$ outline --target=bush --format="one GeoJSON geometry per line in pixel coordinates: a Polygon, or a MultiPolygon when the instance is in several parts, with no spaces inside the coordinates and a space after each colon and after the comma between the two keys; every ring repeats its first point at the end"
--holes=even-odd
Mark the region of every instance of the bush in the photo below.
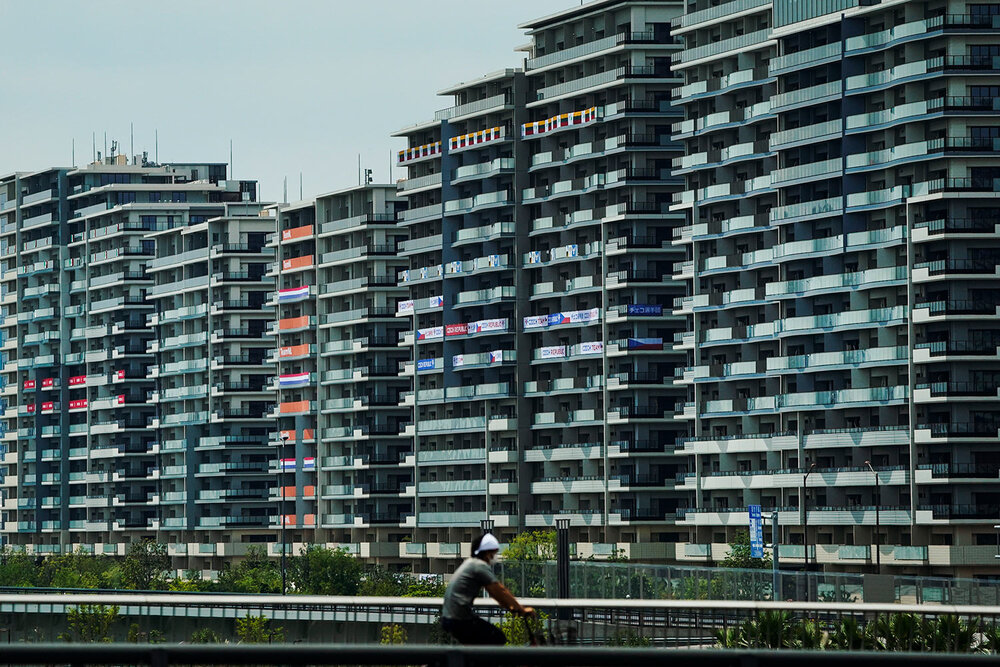
{"type": "Polygon", "coordinates": [[[280,643],[284,641],[285,636],[283,627],[271,628],[269,619],[261,615],[257,617],[249,616],[236,620],[236,634],[239,642],[252,644],[263,643],[280,643]]]}
{"type": "Polygon", "coordinates": [[[539,638],[543,637],[547,626],[548,614],[539,611],[533,616],[524,616],[508,612],[504,614],[500,627],[506,638],[506,644],[510,646],[524,646],[528,644],[530,639],[526,624],[530,625],[533,634],[539,638]]]}
{"type": "Polygon", "coordinates": [[[68,631],[59,636],[62,640],[75,643],[92,643],[96,642],[109,643],[113,640],[110,636],[111,628],[118,619],[120,608],[116,606],[106,607],[102,605],[81,605],[67,610],[67,619],[68,631]]]}

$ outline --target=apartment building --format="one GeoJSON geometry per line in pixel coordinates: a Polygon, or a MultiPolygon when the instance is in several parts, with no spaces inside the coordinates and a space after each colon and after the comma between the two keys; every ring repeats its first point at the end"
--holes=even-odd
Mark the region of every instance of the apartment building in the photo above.
{"type": "Polygon", "coordinates": [[[397,213],[404,205],[393,186],[371,184],[349,188],[277,208],[277,230],[267,244],[278,253],[268,275],[276,277],[278,287],[268,304],[277,307],[277,318],[267,332],[272,337],[270,361],[277,399],[272,417],[280,447],[280,492],[288,544],[329,543],[340,545],[365,558],[399,560],[412,524],[413,506],[411,443],[401,432],[409,420],[404,395],[410,383],[400,375],[408,358],[397,342],[404,325],[396,318],[397,302],[406,298],[406,290],[397,286],[397,274],[406,264],[398,252],[405,233],[397,224],[397,213]]]}
{"type": "Polygon", "coordinates": [[[975,574],[995,571],[996,531],[1000,507],[997,454],[1000,317],[998,213],[1000,110],[1000,5],[960,2],[814,2],[735,0],[723,3],[693,2],[673,26],[686,45],[673,59],[673,71],[685,78],[674,102],[686,110],[673,135],[687,147],[675,166],[687,182],[671,210],[688,212],[692,221],[674,241],[689,253],[674,273],[690,286],[674,312],[688,316],[688,328],[678,341],[691,360],[682,377],[690,393],[681,414],[693,430],[682,446],[691,468],[681,487],[692,493],[692,504],[678,512],[678,527],[689,533],[676,552],[686,562],[717,561],[753,503],[778,516],[782,561],[820,567],[975,574]]]}
{"type": "Polygon", "coordinates": [[[130,541],[147,536],[168,543],[179,567],[211,569],[213,556],[245,552],[241,542],[267,538],[242,533],[271,514],[266,493],[266,433],[261,420],[263,362],[244,363],[267,347],[260,330],[270,315],[263,309],[262,236],[275,222],[260,217],[253,181],[227,181],[225,164],[130,164],[121,156],[79,168],[55,168],[0,177],[0,244],[3,321],[3,542],[45,554],[77,548],[122,556],[130,541]],[[241,524],[233,517],[259,517],[241,524]]]}
{"type": "Polygon", "coordinates": [[[408,171],[398,190],[408,205],[399,222],[409,233],[401,254],[410,262],[398,281],[410,294],[396,309],[408,328],[401,341],[412,361],[405,370],[413,379],[412,422],[404,432],[413,438],[415,497],[411,553],[433,571],[487,524],[503,537],[568,521],[577,556],[624,554],[641,559],[673,559],[675,509],[685,505],[674,481],[686,462],[673,449],[687,425],[675,417],[675,403],[684,399],[672,381],[685,356],[672,350],[672,339],[684,330],[684,318],[672,312],[673,299],[682,297],[684,284],[672,275],[673,264],[685,255],[670,244],[674,229],[683,226],[686,213],[669,211],[672,194],[681,186],[668,172],[681,146],[671,141],[671,123],[680,117],[671,104],[670,55],[680,49],[670,35],[670,23],[683,9],[675,2],[596,1],[523,25],[531,38],[523,68],[499,71],[440,91],[454,101],[431,119],[397,132],[408,141],[397,162],[408,171]]]}

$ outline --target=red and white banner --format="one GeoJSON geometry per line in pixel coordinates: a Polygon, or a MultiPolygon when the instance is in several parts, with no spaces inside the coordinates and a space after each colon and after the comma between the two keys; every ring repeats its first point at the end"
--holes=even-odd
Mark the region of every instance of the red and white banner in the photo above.
{"type": "Polygon", "coordinates": [[[36,388],[36,381],[34,380],[26,380],[23,384],[23,388],[27,390],[36,388]]]}
{"type": "MultiPolygon", "coordinates": [[[[87,375],[81,376],[74,376],[69,378],[68,382],[69,386],[76,386],[85,385],[87,381],[87,375]]],[[[123,373],[123,371],[119,371],[119,373],[123,373]]]]}
{"type": "Polygon", "coordinates": [[[46,378],[42,380],[42,389],[47,389],[55,387],[55,378],[46,378]]]}
{"type": "Polygon", "coordinates": [[[415,160],[440,154],[441,150],[441,142],[437,141],[432,143],[405,149],[398,152],[398,163],[400,164],[415,160]]]}
{"type": "Polygon", "coordinates": [[[464,323],[457,324],[449,324],[445,326],[445,336],[448,337],[449,336],[466,335],[468,331],[468,326],[464,323]]]}
{"type": "Polygon", "coordinates": [[[41,413],[52,412],[54,409],[54,402],[43,402],[41,405],[41,413]]]}
{"type": "Polygon", "coordinates": [[[522,137],[528,137],[538,135],[560,129],[592,123],[603,116],[603,108],[595,106],[584,110],[561,114],[542,120],[522,125],[522,137]]]}
{"type": "Polygon", "coordinates": [[[499,126],[454,137],[449,140],[449,152],[454,152],[477,146],[483,144],[504,139],[505,133],[504,128],[499,126]]]}
{"type": "Polygon", "coordinates": [[[115,380],[117,381],[126,379],[125,378],[125,371],[123,370],[117,370],[115,373],[115,380]]]}
{"type": "Polygon", "coordinates": [[[125,395],[117,395],[116,400],[117,404],[120,405],[124,405],[126,399],[125,395]]]}
{"type": "Polygon", "coordinates": [[[84,409],[87,407],[88,403],[87,399],[79,399],[77,400],[73,400],[69,402],[69,407],[70,411],[84,409]]]}
{"type": "Polygon", "coordinates": [[[24,406],[27,413],[32,414],[35,412],[35,404],[28,404],[24,406]]]}

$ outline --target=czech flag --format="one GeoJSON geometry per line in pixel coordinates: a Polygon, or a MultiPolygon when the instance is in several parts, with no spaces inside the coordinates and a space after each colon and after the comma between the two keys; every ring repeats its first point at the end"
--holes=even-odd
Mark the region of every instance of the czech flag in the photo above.
{"type": "Polygon", "coordinates": [[[310,286],[306,285],[301,287],[280,289],[278,293],[278,302],[286,302],[295,301],[309,297],[310,293],[310,286]]]}
{"type": "Polygon", "coordinates": [[[627,341],[627,347],[631,350],[663,350],[663,338],[629,338],[627,341]]]}
{"type": "Polygon", "coordinates": [[[306,372],[307,373],[287,374],[279,376],[279,386],[286,387],[301,386],[309,383],[310,379],[310,373],[306,372]]]}

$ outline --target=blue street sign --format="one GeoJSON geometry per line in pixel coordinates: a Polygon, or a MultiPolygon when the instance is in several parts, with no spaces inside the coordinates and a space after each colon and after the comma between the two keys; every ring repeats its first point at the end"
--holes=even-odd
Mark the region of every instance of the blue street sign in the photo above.
{"type": "Polygon", "coordinates": [[[751,505],[748,507],[749,513],[749,520],[751,553],[751,557],[761,559],[764,557],[763,544],[761,505],[751,505]]]}

